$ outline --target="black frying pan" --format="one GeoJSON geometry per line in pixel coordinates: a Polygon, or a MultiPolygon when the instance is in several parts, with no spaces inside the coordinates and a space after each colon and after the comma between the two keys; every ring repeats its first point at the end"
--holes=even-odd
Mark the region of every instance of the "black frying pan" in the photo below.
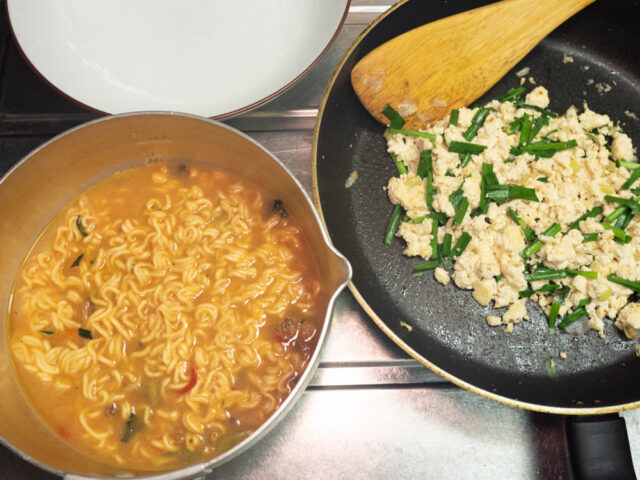
{"type": "MultiPolygon", "coordinates": [[[[314,178],[316,198],[334,245],[348,257],[354,268],[352,292],[371,317],[402,349],[452,382],[487,397],[518,407],[553,413],[578,414],[609,413],[640,406],[640,363],[629,341],[608,321],[603,340],[592,331],[579,337],[562,332],[550,337],[544,316],[538,306],[528,305],[531,321],[518,324],[511,335],[487,326],[484,319],[492,310],[479,306],[468,291],[436,283],[431,274],[413,279],[410,268],[421,260],[402,256],[404,242],[397,238],[390,247],[383,246],[383,234],[392,209],[383,188],[396,170],[386,151],[383,128],[361,105],[350,84],[350,72],[355,63],[373,48],[408,30],[431,21],[490,3],[482,0],[432,1],[413,0],[396,7],[378,20],[353,44],[335,73],[325,96],[316,130],[314,154],[314,178]],[[554,357],[559,377],[554,381],[545,370],[545,360],[554,357]],[[357,182],[347,190],[343,184],[352,171],[358,171],[357,182]],[[568,352],[566,361],[557,358],[560,351],[568,352]],[[409,332],[401,323],[414,327],[409,332]]],[[[515,72],[529,66],[530,76],[550,90],[550,109],[561,112],[573,104],[581,108],[584,101],[596,112],[609,114],[613,120],[621,122],[636,146],[640,145],[640,32],[637,23],[640,7],[631,0],[599,0],[552,33],[480,100],[490,99],[520,84],[515,72]],[[563,63],[564,53],[573,58],[573,62],[563,63]]],[[[570,429],[594,429],[605,425],[626,437],[621,418],[599,416],[600,423],[571,424],[570,429]]]]}

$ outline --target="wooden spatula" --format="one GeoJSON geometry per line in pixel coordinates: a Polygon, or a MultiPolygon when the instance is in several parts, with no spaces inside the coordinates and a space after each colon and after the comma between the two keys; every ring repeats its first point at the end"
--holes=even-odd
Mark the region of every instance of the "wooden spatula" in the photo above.
{"type": "Polygon", "coordinates": [[[595,0],[504,0],[493,4],[439,20],[411,30],[381,45],[361,59],[352,70],[351,79],[354,90],[367,110],[382,123],[389,123],[381,113],[386,103],[406,114],[407,128],[418,128],[447,115],[450,110],[473,102],[496,83],[548,34],[567,19],[595,0]],[[405,113],[414,111],[412,115],[405,113]]]}

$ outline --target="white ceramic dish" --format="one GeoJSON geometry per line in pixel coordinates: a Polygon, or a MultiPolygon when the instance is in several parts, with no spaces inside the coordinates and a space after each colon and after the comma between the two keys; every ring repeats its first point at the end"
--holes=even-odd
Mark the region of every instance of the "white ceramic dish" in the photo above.
{"type": "Polygon", "coordinates": [[[296,82],[316,63],[331,44],[344,20],[349,6],[349,0],[67,0],[7,0],[8,17],[16,40],[24,55],[38,73],[58,90],[87,107],[106,113],[118,113],[143,110],[174,110],[210,117],[223,118],[245,112],[275,97],[296,82]]]}

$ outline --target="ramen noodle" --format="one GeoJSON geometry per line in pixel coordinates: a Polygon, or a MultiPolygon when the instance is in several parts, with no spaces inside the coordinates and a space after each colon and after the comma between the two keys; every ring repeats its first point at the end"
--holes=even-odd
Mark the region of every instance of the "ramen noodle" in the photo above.
{"type": "Polygon", "coordinates": [[[18,273],[12,297],[9,340],[17,375],[32,406],[49,427],[75,448],[100,460],[134,470],[167,470],[215,457],[244,439],[273,413],[290,392],[309,361],[315,347],[324,312],[320,310],[318,269],[302,232],[281,201],[255,185],[222,170],[202,166],[166,163],[128,169],[96,184],[58,213],[36,242],[18,273]]]}

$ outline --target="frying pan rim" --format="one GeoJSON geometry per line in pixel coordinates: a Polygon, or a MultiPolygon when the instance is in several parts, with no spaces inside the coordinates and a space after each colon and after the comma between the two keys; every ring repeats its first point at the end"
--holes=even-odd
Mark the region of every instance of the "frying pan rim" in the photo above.
{"type": "MultiPolygon", "coordinates": [[[[456,385],[480,396],[514,407],[537,412],[570,415],[589,415],[613,413],[629,410],[640,407],[640,400],[617,405],[598,407],[559,407],[527,402],[503,396],[478,387],[451,374],[430,361],[412,348],[389,327],[375,312],[358,289],[354,282],[350,280],[348,287],[355,299],[375,324],[397,345],[406,353],[430,370],[456,385]]],[[[326,223],[320,199],[317,168],[318,164],[318,141],[325,107],[332,92],[335,81],[352,53],[365,37],[384,19],[410,0],[401,0],[377,17],[353,42],[346,51],[333,73],[328,83],[318,110],[312,145],[312,186],[314,203],[319,214],[322,226],[331,240],[331,234],[326,223]]]]}

